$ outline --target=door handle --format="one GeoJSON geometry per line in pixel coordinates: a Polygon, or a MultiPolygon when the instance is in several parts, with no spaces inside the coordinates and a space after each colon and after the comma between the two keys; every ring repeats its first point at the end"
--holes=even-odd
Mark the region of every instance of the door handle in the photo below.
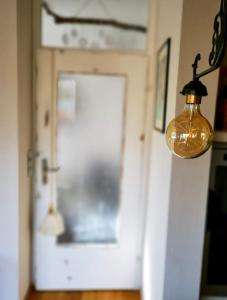
{"type": "Polygon", "coordinates": [[[59,171],[60,169],[60,167],[59,166],[55,167],[49,167],[48,162],[49,161],[45,158],[43,159],[42,160],[42,181],[44,185],[47,185],[48,183],[48,173],[55,173],[59,171]]]}

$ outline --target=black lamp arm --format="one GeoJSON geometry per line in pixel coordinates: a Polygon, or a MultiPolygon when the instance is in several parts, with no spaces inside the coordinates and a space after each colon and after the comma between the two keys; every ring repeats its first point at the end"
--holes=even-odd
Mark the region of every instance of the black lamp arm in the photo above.
{"type": "Polygon", "coordinates": [[[201,58],[201,54],[197,54],[193,66],[192,64],[193,70],[193,80],[198,80],[202,77],[212,72],[218,68],[219,68],[223,60],[225,54],[225,50],[227,35],[227,0],[221,0],[221,4],[219,12],[216,16],[214,22],[214,33],[212,39],[212,49],[209,56],[209,63],[210,67],[206,70],[198,74],[197,75],[198,62],[201,58]]]}

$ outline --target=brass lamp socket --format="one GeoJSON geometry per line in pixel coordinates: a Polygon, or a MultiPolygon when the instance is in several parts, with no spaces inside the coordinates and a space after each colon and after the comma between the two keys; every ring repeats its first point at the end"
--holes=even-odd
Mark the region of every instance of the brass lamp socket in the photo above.
{"type": "Polygon", "coordinates": [[[193,94],[189,95],[186,95],[186,104],[201,104],[201,101],[202,97],[197,95],[192,95],[193,94]]]}

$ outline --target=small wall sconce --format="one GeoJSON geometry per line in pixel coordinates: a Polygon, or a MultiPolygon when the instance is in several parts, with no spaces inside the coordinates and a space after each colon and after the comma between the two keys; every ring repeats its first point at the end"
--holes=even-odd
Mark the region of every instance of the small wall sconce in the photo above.
{"type": "Polygon", "coordinates": [[[198,62],[201,58],[201,54],[197,54],[193,66],[193,80],[185,85],[181,93],[186,97],[186,104],[183,113],[178,116],[169,123],[166,133],[166,137],[167,143],[171,151],[176,155],[182,158],[195,158],[200,156],[208,150],[213,142],[214,134],[213,130],[207,119],[201,114],[200,110],[201,98],[208,95],[206,86],[198,79],[210,73],[219,68],[224,58],[227,35],[227,0],[221,0],[220,12],[216,16],[214,22],[214,32],[212,42],[213,47],[209,57],[209,63],[210,67],[206,70],[198,74],[197,75],[198,62]]]}

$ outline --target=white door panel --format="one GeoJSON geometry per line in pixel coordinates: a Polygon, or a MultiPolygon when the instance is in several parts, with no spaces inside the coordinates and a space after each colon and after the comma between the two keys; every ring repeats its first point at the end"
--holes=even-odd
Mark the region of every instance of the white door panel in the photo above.
{"type": "Polygon", "coordinates": [[[141,184],[143,144],[141,138],[144,128],[144,115],[146,68],[147,59],[143,56],[107,53],[98,53],[75,51],[63,51],[43,49],[37,52],[37,148],[40,154],[37,160],[36,193],[34,208],[34,271],[35,285],[38,290],[134,289],[140,288],[142,225],[144,203],[141,197],[141,184]],[[37,230],[46,213],[50,197],[55,201],[64,217],[67,229],[66,234],[58,238],[44,236],[37,230]],[[61,170],[53,176],[53,185],[49,174],[48,183],[43,185],[41,167],[44,157],[52,167],[60,164],[61,170]],[[63,92],[58,92],[60,84],[63,92]],[[59,84],[59,79],[64,81],[59,84]]]}

